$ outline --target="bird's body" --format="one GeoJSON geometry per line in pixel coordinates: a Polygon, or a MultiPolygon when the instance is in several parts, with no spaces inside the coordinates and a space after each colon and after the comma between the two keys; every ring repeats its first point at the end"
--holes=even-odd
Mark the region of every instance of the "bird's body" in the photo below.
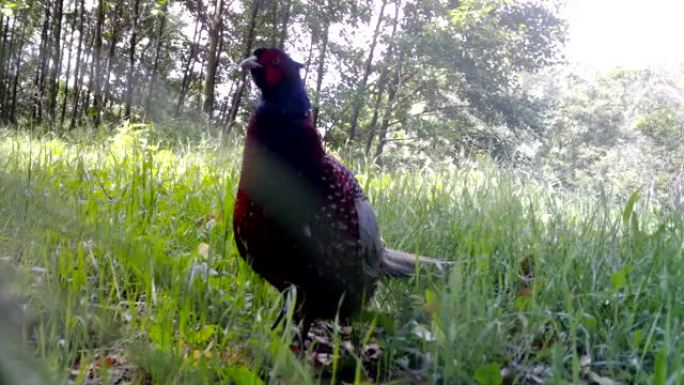
{"type": "MultiPolygon", "coordinates": [[[[371,231],[364,240],[361,235],[357,205],[368,205],[367,215],[372,215],[369,204],[352,173],[336,160],[321,151],[281,148],[282,141],[272,142],[259,140],[254,134],[263,126],[270,127],[270,119],[260,120],[258,116],[253,119],[243,160],[243,168],[234,213],[234,227],[240,252],[249,262],[254,270],[279,290],[284,290],[293,284],[299,288],[301,313],[312,319],[333,318],[338,310],[338,302],[344,293],[344,299],[339,309],[342,318],[353,314],[374,291],[379,274],[379,257],[382,250],[377,230],[371,231]]],[[[301,124],[311,126],[311,118],[307,116],[301,124]]],[[[375,217],[366,219],[375,224],[375,217]]]]}
{"type": "Polygon", "coordinates": [[[314,127],[309,111],[310,105],[295,63],[283,51],[259,49],[245,66],[250,68],[255,82],[262,91],[262,99],[250,121],[247,131],[243,161],[233,220],[235,238],[240,254],[254,270],[276,288],[282,291],[294,284],[298,289],[297,316],[308,322],[318,319],[346,318],[358,312],[372,295],[380,278],[390,275],[406,275],[415,270],[416,256],[388,250],[383,247],[373,210],[353,174],[337,160],[325,153],[320,136],[314,127]]]}

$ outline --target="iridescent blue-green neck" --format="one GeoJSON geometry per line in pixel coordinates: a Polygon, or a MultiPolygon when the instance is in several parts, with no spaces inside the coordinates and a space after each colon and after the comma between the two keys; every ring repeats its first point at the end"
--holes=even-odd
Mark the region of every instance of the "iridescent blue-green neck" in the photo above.
{"type": "Polygon", "coordinates": [[[256,111],[257,117],[267,115],[275,117],[302,118],[306,116],[309,112],[311,105],[302,80],[298,77],[286,79],[277,87],[262,89],[262,97],[256,111]]]}

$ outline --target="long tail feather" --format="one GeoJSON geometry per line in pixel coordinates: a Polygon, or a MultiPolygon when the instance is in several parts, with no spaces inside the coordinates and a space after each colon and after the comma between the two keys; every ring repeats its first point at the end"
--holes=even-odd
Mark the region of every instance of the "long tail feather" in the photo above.
{"type": "Polygon", "coordinates": [[[418,265],[424,266],[429,265],[437,267],[439,270],[443,270],[448,266],[454,265],[452,264],[454,263],[416,255],[400,251],[384,248],[381,263],[381,268],[384,275],[392,277],[407,277],[413,275],[416,271],[418,265]]]}

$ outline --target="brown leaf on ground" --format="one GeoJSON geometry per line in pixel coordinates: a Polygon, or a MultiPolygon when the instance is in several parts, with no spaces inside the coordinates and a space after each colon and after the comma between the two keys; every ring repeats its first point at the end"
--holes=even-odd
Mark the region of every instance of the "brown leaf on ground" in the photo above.
{"type": "Polygon", "coordinates": [[[102,357],[97,357],[93,360],[83,369],[82,362],[78,361],[75,363],[70,372],[70,383],[74,383],[79,376],[83,374],[83,385],[99,385],[104,383],[103,376],[103,372],[106,372],[107,383],[112,384],[117,384],[130,383],[140,377],[140,373],[137,367],[129,362],[121,353],[110,352],[102,357]]]}

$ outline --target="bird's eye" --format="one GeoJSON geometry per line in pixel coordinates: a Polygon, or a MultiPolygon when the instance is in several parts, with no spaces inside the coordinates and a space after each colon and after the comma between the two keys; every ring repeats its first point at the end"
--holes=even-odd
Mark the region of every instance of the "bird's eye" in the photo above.
{"type": "Polygon", "coordinates": [[[272,64],[277,65],[281,64],[280,63],[280,58],[281,57],[277,56],[272,60],[272,64]]]}

